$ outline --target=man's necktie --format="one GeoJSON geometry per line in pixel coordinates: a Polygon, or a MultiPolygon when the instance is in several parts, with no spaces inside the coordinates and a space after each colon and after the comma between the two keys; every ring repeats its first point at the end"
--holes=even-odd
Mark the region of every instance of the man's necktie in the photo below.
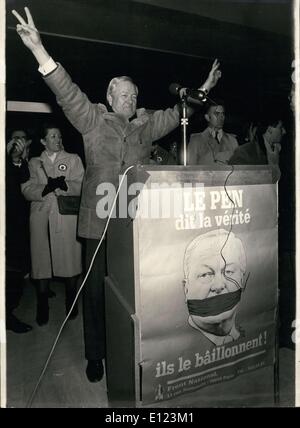
{"type": "Polygon", "coordinates": [[[221,129],[214,131],[212,131],[212,135],[213,137],[217,142],[219,144],[221,140],[223,133],[221,129]]]}

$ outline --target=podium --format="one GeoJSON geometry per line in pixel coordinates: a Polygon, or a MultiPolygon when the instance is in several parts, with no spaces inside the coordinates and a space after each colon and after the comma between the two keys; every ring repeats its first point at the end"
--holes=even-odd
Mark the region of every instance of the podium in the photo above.
{"type": "MultiPolygon", "coordinates": [[[[272,404],[274,397],[274,373],[278,276],[277,241],[277,184],[273,184],[271,169],[267,166],[216,166],[213,170],[206,166],[158,166],[147,165],[135,167],[129,171],[121,188],[116,209],[108,229],[107,246],[108,275],[105,281],[107,345],[107,382],[109,402],[114,406],[159,407],[173,407],[256,406],[272,404]],[[212,235],[214,230],[221,236],[226,247],[229,235],[244,248],[245,260],[241,269],[244,279],[231,333],[211,335],[196,325],[187,305],[187,289],[184,280],[190,246],[212,235]]],[[[204,282],[216,274],[210,271],[196,275],[204,282]]],[[[233,274],[228,269],[227,276],[233,274]]]]}

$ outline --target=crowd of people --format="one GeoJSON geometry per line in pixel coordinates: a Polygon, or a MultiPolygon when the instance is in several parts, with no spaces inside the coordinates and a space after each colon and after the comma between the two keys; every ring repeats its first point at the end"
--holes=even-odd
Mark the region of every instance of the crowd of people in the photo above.
{"type": "MultiPolygon", "coordinates": [[[[18,20],[17,31],[24,45],[32,52],[38,63],[39,71],[71,124],[81,133],[85,150],[85,169],[79,155],[65,152],[60,128],[55,124],[45,124],[39,139],[44,148],[41,155],[28,160],[28,149],[30,145],[24,129],[18,136],[14,131],[7,146],[7,223],[7,262],[6,301],[9,306],[7,313],[7,328],[17,333],[29,332],[32,327],[18,320],[12,313],[18,302],[11,303],[8,297],[16,287],[20,291],[24,277],[29,271],[29,264],[26,260],[27,246],[30,242],[31,265],[30,270],[37,294],[36,321],[39,326],[49,323],[49,312],[48,299],[51,295],[50,280],[54,277],[64,278],[65,286],[65,308],[68,315],[77,292],[78,278],[82,271],[82,242],[85,248],[85,270],[89,267],[107,221],[96,216],[96,206],[101,198],[96,191],[98,185],[105,181],[117,186],[119,174],[129,166],[140,163],[173,164],[178,163],[176,144],[168,151],[153,143],[168,134],[180,124],[180,106],[148,113],[144,108],[137,108],[138,88],[131,78],[124,76],[114,78],[109,83],[106,96],[107,104],[93,104],[74,82],[61,64],[52,59],[44,46],[29,10],[25,8],[26,20],[16,11],[12,12],[18,20]],[[61,213],[60,196],[80,196],[80,209],[69,214],[61,213]],[[8,212],[17,209],[18,203],[27,213],[19,217],[21,235],[8,212]],[[19,255],[15,251],[16,235],[24,237],[24,248],[18,243],[19,255]],[[17,257],[22,266],[15,265],[9,254],[17,257]]],[[[237,165],[255,165],[268,164],[272,166],[274,181],[280,178],[279,159],[282,139],[285,133],[283,117],[266,117],[258,127],[249,129],[250,141],[241,146],[236,137],[224,130],[225,108],[222,102],[204,104],[204,116],[208,126],[203,132],[191,135],[188,147],[188,165],[232,164],[237,165]]],[[[85,356],[87,360],[86,376],[92,382],[100,381],[104,375],[105,341],[104,279],[106,274],[106,249],[104,240],[95,259],[83,290],[83,313],[85,356]]],[[[207,78],[200,88],[206,94],[215,87],[221,76],[219,61],[215,60],[207,78]]],[[[79,310],[75,305],[69,318],[75,318],[79,310]]],[[[193,114],[193,106],[189,106],[188,115],[193,114]]]]}

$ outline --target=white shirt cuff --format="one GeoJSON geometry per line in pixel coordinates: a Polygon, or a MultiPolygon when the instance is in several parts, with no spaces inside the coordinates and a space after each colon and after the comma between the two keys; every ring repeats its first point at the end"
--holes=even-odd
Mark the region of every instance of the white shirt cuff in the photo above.
{"type": "Polygon", "coordinates": [[[12,162],[14,166],[21,167],[22,163],[22,160],[17,161],[19,162],[13,162],[15,161],[12,162]]]}
{"type": "Polygon", "coordinates": [[[50,73],[57,68],[57,63],[50,57],[48,61],[43,65],[38,68],[38,71],[44,76],[50,73]]]}
{"type": "Polygon", "coordinates": [[[197,89],[202,91],[207,95],[209,91],[207,91],[209,90],[204,87],[206,86],[202,86],[199,88],[197,89]]]}

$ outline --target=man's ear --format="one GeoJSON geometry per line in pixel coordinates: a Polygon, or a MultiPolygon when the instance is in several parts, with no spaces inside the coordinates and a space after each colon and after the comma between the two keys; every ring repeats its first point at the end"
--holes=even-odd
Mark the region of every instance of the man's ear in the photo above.
{"type": "Polygon", "coordinates": [[[210,119],[208,114],[206,113],[204,116],[207,122],[209,122],[210,119]]]}
{"type": "Polygon", "coordinates": [[[44,146],[46,146],[45,140],[44,139],[40,139],[41,144],[44,146]]]}
{"type": "Polygon", "coordinates": [[[107,96],[107,100],[110,106],[112,106],[112,97],[113,96],[109,95],[107,96]]]}

